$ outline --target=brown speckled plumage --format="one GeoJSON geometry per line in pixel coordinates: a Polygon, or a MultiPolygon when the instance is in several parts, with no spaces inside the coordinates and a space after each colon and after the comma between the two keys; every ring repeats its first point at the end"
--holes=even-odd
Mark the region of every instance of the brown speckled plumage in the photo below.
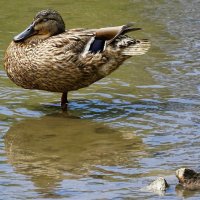
{"type": "MultiPolygon", "coordinates": [[[[4,66],[9,78],[17,85],[27,89],[36,89],[62,93],[74,90],[88,86],[106,76],[119,67],[126,59],[132,55],[144,54],[150,46],[148,40],[136,40],[124,35],[119,34],[113,42],[108,42],[113,38],[106,38],[107,44],[103,51],[97,53],[93,53],[89,51],[84,53],[86,47],[89,43],[91,39],[95,37],[99,32],[103,36],[103,31],[108,34],[109,28],[104,29],[93,29],[89,30],[81,29],[76,29],[66,30],[65,32],[45,37],[40,37],[40,35],[35,34],[32,36],[19,42],[12,41],[7,50],[5,55],[4,66]],[[131,52],[130,54],[126,52],[131,52]]],[[[117,33],[113,31],[113,37],[120,32],[123,26],[120,26],[117,33]]],[[[41,23],[39,20],[38,24],[41,23]]]]}
{"type": "Polygon", "coordinates": [[[176,176],[178,179],[180,184],[184,187],[188,189],[193,190],[200,189],[200,173],[198,173],[191,169],[185,168],[181,168],[177,170],[176,171],[176,176]]]}

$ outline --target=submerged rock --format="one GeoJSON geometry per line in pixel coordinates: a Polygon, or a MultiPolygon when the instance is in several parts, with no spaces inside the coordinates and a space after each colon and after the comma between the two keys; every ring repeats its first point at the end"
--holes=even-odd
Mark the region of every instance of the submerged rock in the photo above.
{"type": "Polygon", "coordinates": [[[166,191],[166,190],[169,186],[167,182],[163,177],[160,177],[158,178],[154,181],[148,186],[147,185],[147,189],[152,190],[166,191]]]}
{"type": "Polygon", "coordinates": [[[181,168],[177,170],[176,171],[176,176],[178,179],[180,184],[185,188],[192,190],[200,189],[200,173],[198,173],[191,169],[185,168],[181,168]]]}
{"type": "Polygon", "coordinates": [[[169,186],[169,185],[166,180],[162,177],[160,177],[158,178],[147,186],[145,189],[148,191],[154,192],[155,193],[161,196],[162,196],[166,193],[165,192],[169,186]]]}

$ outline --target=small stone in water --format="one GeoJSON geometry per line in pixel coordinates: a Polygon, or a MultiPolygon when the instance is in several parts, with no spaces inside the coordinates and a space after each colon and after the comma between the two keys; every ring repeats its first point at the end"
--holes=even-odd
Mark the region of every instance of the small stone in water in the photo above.
{"type": "Polygon", "coordinates": [[[169,185],[165,179],[161,177],[158,178],[154,181],[148,186],[147,185],[147,190],[157,193],[160,195],[164,195],[164,193],[167,189],[169,186],[169,185]]]}

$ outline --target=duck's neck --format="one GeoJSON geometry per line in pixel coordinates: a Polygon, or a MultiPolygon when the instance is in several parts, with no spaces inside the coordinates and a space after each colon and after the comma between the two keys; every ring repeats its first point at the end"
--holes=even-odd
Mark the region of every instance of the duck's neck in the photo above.
{"type": "MultiPolygon", "coordinates": [[[[51,35],[49,32],[49,34],[41,35],[34,35],[28,38],[21,43],[28,45],[26,44],[35,44],[40,43],[45,40],[46,40],[51,37],[55,35],[59,35],[57,34],[51,35]]],[[[59,34],[61,34],[60,32],[59,34]]]]}
{"type": "Polygon", "coordinates": [[[51,36],[45,35],[35,35],[31,36],[30,38],[28,38],[21,43],[28,45],[26,44],[35,44],[40,43],[45,40],[49,38],[51,36]]]}

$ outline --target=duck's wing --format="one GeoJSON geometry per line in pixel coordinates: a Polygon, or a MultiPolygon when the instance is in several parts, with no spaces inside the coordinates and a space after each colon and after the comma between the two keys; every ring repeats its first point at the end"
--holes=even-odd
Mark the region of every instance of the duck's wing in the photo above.
{"type": "Polygon", "coordinates": [[[74,29],[66,30],[65,32],[58,35],[53,36],[47,39],[40,43],[35,47],[34,51],[38,53],[39,52],[43,52],[41,53],[47,57],[51,55],[52,54],[55,58],[57,55],[61,56],[62,54],[63,58],[65,55],[66,57],[70,54],[73,54],[77,56],[83,52],[85,47],[91,38],[95,37],[95,31],[91,30],[84,29],[80,28],[81,29],[74,29]]]}
{"type": "Polygon", "coordinates": [[[128,23],[128,24],[120,26],[112,27],[101,28],[96,30],[96,37],[100,38],[104,38],[110,42],[107,43],[112,43],[118,36],[123,35],[126,33],[133,31],[141,30],[141,28],[139,28],[133,27],[133,23],[128,23]]]}
{"type": "Polygon", "coordinates": [[[83,55],[86,55],[88,52],[93,53],[101,52],[107,48],[109,46],[113,48],[113,49],[120,50],[122,55],[129,56],[140,55],[145,54],[150,47],[150,42],[146,39],[135,39],[125,35],[127,33],[133,31],[141,30],[141,28],[139,28],[133,27],[133,23],[129,23],[126,25],[119,26],[113,27],[107,27],[98,29],[94,29],[93,32],[95,34],[87,44],[84,51],[83,55]]]}
{"type": "Polygon", "coordinates": [[[66,30],[66,32],[52,37],[51,36],[50,40],[55,40],[51,43],[57,44],[55,43],[61,43],[70,50],[70,47],[73,51],[77,51],[84,56],[88,53],[99,53],[105,50],[109,46],[121,51],[122,55],[132,56],[135,55],[140,55],[144,54],[148,50],[150,46],[150,42],[147,40],[141,40],[132,38],[124,34],[134,31],[141,30],[141,28],[134,27],[134,23],[130,23],[120,26],[111,27],[107,27],[96,29],[89,29],[79,28],[66,30]]]}
{"type": "Polygon", "coordinates": [[[142,29],[140,28],[131,27],[134,25],[130,23],[129,24],[120,26],[113,27],[109,27],[97,29],[87,29],[79,28],[67,30],[66,32],[55,36],[53,36],[44,42],[45,44],[40,44],[40,52],[43,48],[45,53],[49,53],[49,49],[52,49],[55,55],[59,54],[68,57],[71,53],[73,56],[80,55],[84,57],[89,54],[101,53],[108,49],[112,51],[120,52],[121,56],[127,56],[140,55],[144,54],[148,50],[150,46],[150,42],[144,39],[142,40],[135,39],[125,35],[127,32],[134,31],[142,29]]]}

